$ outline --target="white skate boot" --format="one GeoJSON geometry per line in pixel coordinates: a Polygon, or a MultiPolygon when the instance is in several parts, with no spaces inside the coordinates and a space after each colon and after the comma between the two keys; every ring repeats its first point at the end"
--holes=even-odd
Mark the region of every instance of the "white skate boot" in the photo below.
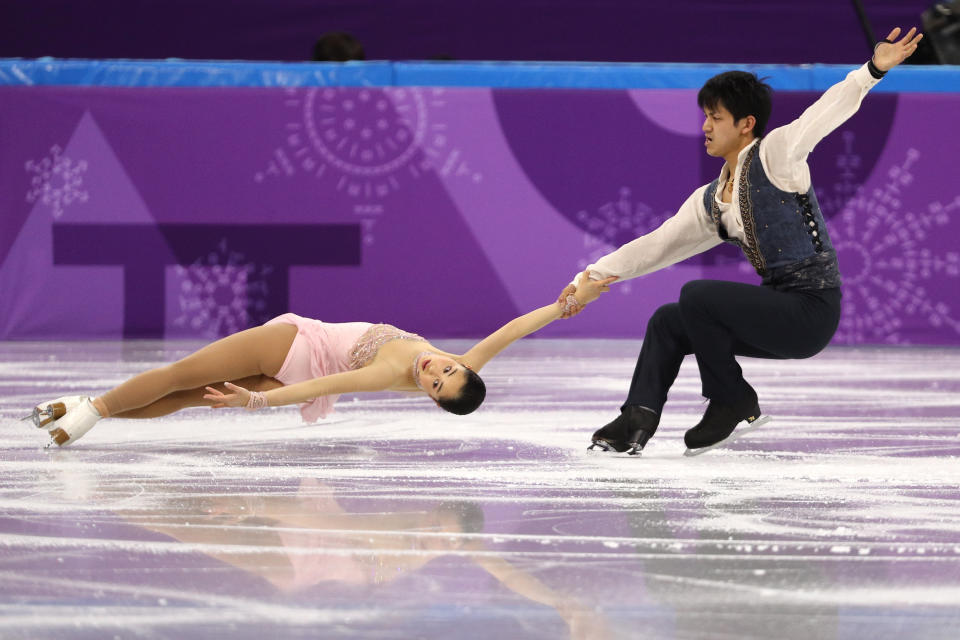
{"type": "Polygon", "coordinates": [[[43,428],[49,430],[53,429],[55,421],[61,418],[69,411],[89,398],[86,396],[77,395],[75,396],[65,396],[49,401],[43,402],[35,406],[31,414],[21,419],[24,421],[31,421],[38,428],[43,428]]]}
{"type": "Polygon", "coordinates": [[[47,447],[53,444],[62,447],[71,444],[83,436],[100,420],[101,416],[94,406],[89,398],[85,398],[83,402],[69,410],[63,417],[58,419],[50,430],[51,440],[47,447]]]}

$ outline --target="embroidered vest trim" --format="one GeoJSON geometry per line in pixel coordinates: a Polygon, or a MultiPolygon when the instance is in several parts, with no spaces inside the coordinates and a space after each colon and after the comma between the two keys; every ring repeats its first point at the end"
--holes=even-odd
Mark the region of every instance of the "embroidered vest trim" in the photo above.
{"type": "Polygon", "coordinates": [[[744,227],[744,232],[747,243],[745,244],[736,239],[729,236],[721,221],[721,214],[716,197],[716,190],[718,186],[718,180],[714,181],[708,189],[711,203],[711,216],[723,241],[733,244],[740,248],[760,276],[766,273],[766,262],[759,248],[753,214],[752,200],[749,195],[750,186],[749,173],[750,167],[759,149],[759,141],[750,150],[745,157],[740,168],[739,185],[737,196],[744,227]]]}

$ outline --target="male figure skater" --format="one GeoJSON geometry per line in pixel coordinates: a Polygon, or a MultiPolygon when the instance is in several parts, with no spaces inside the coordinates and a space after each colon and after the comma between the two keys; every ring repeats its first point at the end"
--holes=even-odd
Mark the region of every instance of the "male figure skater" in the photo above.
{"type": "MultiPolygon", "coordinates": [[[[735,356],[787,359],[812,357],[827,345],[839,324],[841,292],[837,259],[811,184],[807,157],[817,143],[855,113],[868,90],[915,51],[922,36],[913,28],[897,41],[901,29],[896,28],[874,48],[873,58],[828,90],[796,120],[763,136],[771,110],[770,88],[751,73],[732,70],[709,79],[698,94],[698,104],[703,110],[706,153],[725,160],[718,179],[696,190],[673,217],[653,231],[617,249],[586,268],[592,278],[628,279],[650,273],[729,241],[740,248],[762,279],[761,286],[702,279],[684,284],[678,302],[661,306],[650,318],[628,395],[619,416],[595,432],[589,449],[639,454],[658,427],[661,412],[685,354],[695,354],[708,407],[700,422],[685,433],[686,455],[701,453],[727,439],[740,422],[755,423],[762,418],[756,391],[745,381],[735,356]]],[[[568,318],[582,309],[570,295],[577,289],[572,283],[561,294],[568,318]]]]}

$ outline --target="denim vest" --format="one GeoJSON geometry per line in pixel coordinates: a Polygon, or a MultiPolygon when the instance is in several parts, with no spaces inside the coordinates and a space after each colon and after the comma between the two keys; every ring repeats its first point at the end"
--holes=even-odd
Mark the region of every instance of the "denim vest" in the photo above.
{"type": "Polygon", "coordinates": [[[765,284],[779,290],[804,289],[820,290],[839,287],[841,283],[836,255],[812,187],[805,193],[784,192],[772,184],[756,156],[760,145],[758,141],[741,162],[737,196],[744,227],[745,243],[730,237],[721,222],[719,206],[715,199],[719,178],[710,183],[704,194],[704,205],[714,222],[721,240],[739,246],[765,284]]]}

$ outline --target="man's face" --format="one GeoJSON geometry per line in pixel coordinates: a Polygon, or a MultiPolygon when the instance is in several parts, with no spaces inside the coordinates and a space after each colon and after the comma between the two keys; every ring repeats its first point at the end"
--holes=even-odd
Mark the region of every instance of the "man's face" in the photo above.
{"type": "Polygon", "coordinates": [[[705,118],[702,128],[705,135],[705,146],[707,154],[714,157],[725,157],[732,152],[737,152],[741,148],[743,140],[743,129],[747,127],[747,117],[735,122],[733,115],[719,101],[714,108],[704,107],[705,118]]]}

